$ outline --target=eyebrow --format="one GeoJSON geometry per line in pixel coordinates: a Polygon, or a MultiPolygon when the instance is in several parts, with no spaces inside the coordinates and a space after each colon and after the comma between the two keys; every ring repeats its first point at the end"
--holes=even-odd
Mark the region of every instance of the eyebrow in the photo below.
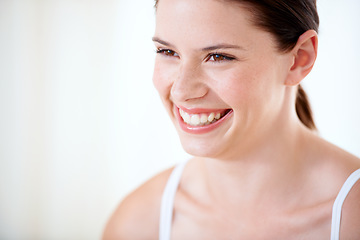
{"type": "Polygon", "coordinates": [[[171,47],[175,47],[173,45],[165,41],[160,39],[161,38],[155,37],[153,37],[152,40],[153,42],[157,42],[163,45],[171,47]]]}
{"type": "MultiPolygon", "coordinates": [[[[211,46],[206,47],[201,49],[201,51],[211,51],[219,49],[232,49],[247,50],[244,47],[236,45],[231,44],[221,43],[222,44],[218,44],[211,46]]],[[[174,48],[174,44],[173,46],[172,44],[160,39],[161,38],[155,37],[153,37],[152,40],[166,46],[174,48]]]]}
{"type": "Polygon", "coordinates": [[[219,44],[212,46],[207,47],[200,49],[203,51],[211,51],[219,49],[234,49],[245,50],[245,48],[237,45],[228,44],[222,43],[224,44],[219,44]]]}

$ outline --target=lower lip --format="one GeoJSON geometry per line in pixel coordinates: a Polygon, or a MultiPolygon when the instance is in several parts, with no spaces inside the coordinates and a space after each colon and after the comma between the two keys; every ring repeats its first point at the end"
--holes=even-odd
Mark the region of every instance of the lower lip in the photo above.
{"type": "Polygon", "coordinates": [[[176,115],[180,126],[182,130],[188,133],[195,134],[204,134],[212,131],[216,128],[218,127],[232,115],[233,111],[234,110],[231,110],[227,113],[222,118],[211,124],[202,126],[192,126],[184,122],[181,116],[180,115],[179,110],[176,106],[176,115]]]}

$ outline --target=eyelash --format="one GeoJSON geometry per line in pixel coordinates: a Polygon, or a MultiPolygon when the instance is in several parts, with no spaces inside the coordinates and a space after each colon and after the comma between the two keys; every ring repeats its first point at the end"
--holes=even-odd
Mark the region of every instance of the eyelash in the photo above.
{"type": "Polygon", "coordinates": [[[206,59],[208,61],[216,62],[229,61],[235,60],[235,57],[230,56],[225,54],[219,53],[215,53],[217,52],[213,53],[212,53],[207,56],[206,59]],[[223,58],[222,60],[210,60],[210,59],[215,57],[215,56],[223,58]]]}
{"type": "Polygon", "coordinates": [[[156,50],[156,51],[157,54],[161,54],[166,56],[169,57],[174,57],[165,53],[168,52],[166,53],[176,54],[178,56],[175,52],[169,49],[160,49],[160,48],[156,50]]]}
{"type": "MultiPolygon", "coordinates": [[[[210,53],[205,59],[206,61],[210,61],[214,63],[216,62],[231,61],[236,59],[235,57],[229,56],[230,55],[214,52],[216,53],[210,53]],[[222,58],[221,60],[210,60],[210,59],[215,57],[216,56],[222,58]]],[[[167,57],[179,57],[179,56],[175,51],[168,49],[162,49],[160,48],[155,51],[157,52],[155,53],[164,55],[167,57]],[[172,55],[167,55],[170,54],[172,55]]]]}

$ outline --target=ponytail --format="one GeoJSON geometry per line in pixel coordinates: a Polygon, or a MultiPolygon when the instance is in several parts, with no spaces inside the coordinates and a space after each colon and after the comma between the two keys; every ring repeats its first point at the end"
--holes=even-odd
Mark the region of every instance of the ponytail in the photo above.
{"type": "Polygon", "coordinates": [[[311,130],[317,130],[315,123],[313,119],[312,112],[308,99],[307,95],[301,86],[302,85],[298,85],[298,87],[296,99],[296,112],[301,122],[307,127],[311,130]]]}

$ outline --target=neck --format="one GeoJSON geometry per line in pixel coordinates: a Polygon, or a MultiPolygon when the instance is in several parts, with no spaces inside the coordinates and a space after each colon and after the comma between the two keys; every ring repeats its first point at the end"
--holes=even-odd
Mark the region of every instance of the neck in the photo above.
{"type": "Polygon", "coordinates": [[[280,204],[279,199],[288,200],[286,195],[295,188],[301,188],[301,181],[299,181],[306,165],[304,158],[305,154],[302,150],[305,143],[305,135],[310,134],[307,129],[299,124],[293,126],[283,127],[281,131],[277,131],[260,141],[257,142],[256,147],[250,146],[235,157],[227,159],[202,158],[200,161],[203,166],[206,184],[210,197],[222,203],[224,199],[232,201],[236,204],[240,201],[246,201],[257,205],[264,200],[280,204]],[[233,190],[238,188],[238,192],[233,190]]]}

